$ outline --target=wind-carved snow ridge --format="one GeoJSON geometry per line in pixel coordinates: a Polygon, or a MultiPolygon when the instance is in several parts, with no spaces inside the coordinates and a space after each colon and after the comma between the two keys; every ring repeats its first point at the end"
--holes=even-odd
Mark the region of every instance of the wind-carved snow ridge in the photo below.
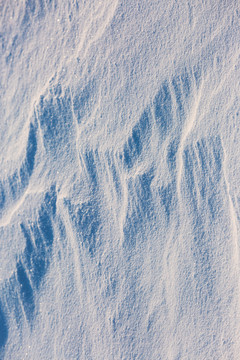
{"type": "MultiPolygon", "coordinates": [[[[224,309],[229,301],[227,296],[219,298],[218,290],[228,266],[228,258],[232,256],[231,250],[221,234],[237,228],[226,215],[224,200],[225,192],[229,191],[223,173],[224,154],[221,136],[209,136],[190,143],[186,141],[194,127],[201,91],[200,75],[185,71],[182,75],[163,81],[152,103],[148,105],[130,131],[121,149],[114,152],[110,147],[106,152],[96,149],[78,147],[79,138],[77,134],[93,104],[92,95],[88,88],[74,97],[70,90],[63,91],[61,87],[53,88],[46,95],[41,97],[35,112],[34,125],[30,124],[25,157],[15,179],[6,183],[11,190],[2,190],[12,195],[12,201],[17,201],[28,187],[34,168],[36,152],[40,147],[48,156],[50,165],[45,169],[52,184],[42,197],[42,203],[34,211],[33,217],[20,222],[20,232],[25,242],[24,250],[16,262],[16,270],[3,287],[1,314],[2,324],[1,345],[3,349],[13,326],[21,330],[22,341],[29,341],[23,336],[28,322],[31,338],[37,322],[41,321],[40,302],[43,283],[55,261],[56,251],[66,253],[68,261],[72,261],[72,285],[77,290],[74,312],[86,313],[80,320],[81,328],[77,332],[78,341],[85,331],[98,323],[100,327],[94,338],[95,352],[99,348],[98,339],[105,337],[101,324],[105,321],[99,305],[112,313],[109,319],[108,338],[104,352],[111,345],[115,350],[115,357],[126,358],[128,352],[137,358],[144,353],[144,346],[159,341],[157,329],[161,326],[162,350],[154,350],[164,358],[168,357],[169,345],[166,339],[175,337],[173,330],[182,332],[178,317],[184,319],[189,312],[198,317],[207,327],[199,345],[202,349],[206,348],[206,339],[211,336],[214,317],[214,306],[218,306],[218,311],[224,318],[224,309]],[[190,243],[186,264],[181,261],[180,253],[184,254],[180,240],[185,232],[191,234],[185,241],[190,243]],[[75,168],[70,180],[59,177],[60,163],[67,163],[68,169],[75,168]],[[160,181],[160,166],[156,160],[163,157],[167,165],[165,181],[160,181]],[[180,300],[170,310],[176,296],[191,298],[190,303],[180,300]],[[90,304],[85,301],[89,293],[95,293],[96,299],[90,304]],[[150,146],[157,132],[158,147],[150,146]],[[213,238],[210,230],[212,225],[219,234],[213,238]],[[10,327],[5,313],[11,314],[10,327]],[[148,301],[150,305],[149,310],[143,310],[148,301]],[[91,309],[96,307],[96,313],[88,314],[91,309]],[[150,300],[160,293],[158,300],[150,300]],[[107,234],[113,234],[113,240],[109,239],[107,234]],[[185,280],[179,276],[185,273],[185,280]],[[219,272],[219,260],[222,264],[219,272]],[[146,276],[148,283],[143,282],[146,276]]],[[[86,347],[76,345],[73,351],[77,358],[85,357],[86,347]]],[[[178,358],[186,357],[186,350],[179,350],[178,358]]],[[[67,339],[76,331],[69,328],[67,339]]],[[[197,327],[187,341],[199,331],[197,327]]],[[[185,322],[191,327],[191,320],[185,318],[185,322]]],[[[230,210],[233,205],[229,199],[230,210]]],[[[234,282],[234,270],[231,276],[234,282]]],[[[60,302],[65,302],[65,295],[60,302]]],[[[217,347],[213,350],[218,353],[217,347]]]]}
{"type": "MultiPolygon", "coordinates": [[[[51,261],[52,246],[54,238],[53,221],[56,211],[56,195],[55,188],[53,187],[44,195],[44,201],[37,212],[35,221],[30,223],[27,221],[20,223],[20,227],[25,243],[25,249],[23,253],[17,261],[16,266],[16,270],[12,276],[7,281],[2,289],[5,307],[7,311],[12,313],[11,319],[15,322],[15,324],[20,330],[25,320],[32,325],[35,317],[36,299],[38,296],[38,290],[51,261]]],[[[2,316],[3,322],[1,339],[6,341],[9,330],[3,312],[2,316]]],[[[5,344],[3,342],[1,346],[5,344]]]]}
{"type": "Polygon", "coordinates": [[[46,273],[51,257],[51,248],[53,244],[54,236],[52,222],[52,218],[55,214],[56,208],[56,195],[53,187],[45,196],[44,203],[39,210],[36,224],[31,224],[30,228],[23,224],[20,224],[21,229],[26,240],[26,245],[22,260],[17,261],[17,267],[16,276],[20,291],[20,300],[25,316],[28,321],[31,321],[34,317],[35,304],[34,295],[37,291],[45,273],[46,273]]]}
{"type": "Polygon", "coordinates": [[[237,3],[196,2],[120,1],[30,0],[16,3],[12,0],[0,3],[1,78],[0,105],[0,263],[0,359],[160,360],[239,359],[240,306],[239,271],[240,193],[239,142],[239,52],[236,46],[239,32],[237,3]]]}

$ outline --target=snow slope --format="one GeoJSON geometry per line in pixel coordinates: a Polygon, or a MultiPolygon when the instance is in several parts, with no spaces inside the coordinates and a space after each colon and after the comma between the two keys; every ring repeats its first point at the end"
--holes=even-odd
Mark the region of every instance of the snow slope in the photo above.
{"type": "Polygon", "coordinates": [[[0,119],[0,359],[63,360],[183,360],[238,359],[240,350],[240,261],[239,257],[240,205],[240,111],[239,107],[240,79],[239,47],[240,35],[239,23],[240,9],[238,0],[168,0],[88,0],[0,0],[0,119]]]}

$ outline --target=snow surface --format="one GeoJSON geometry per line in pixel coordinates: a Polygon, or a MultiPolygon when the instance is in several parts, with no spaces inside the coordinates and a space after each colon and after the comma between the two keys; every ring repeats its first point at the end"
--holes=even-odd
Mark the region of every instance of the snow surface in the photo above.
{"type": "Polygon", "coordinates": [[[239,257],[240,205],[240,121],[239,96],[240,92],[239,29],[240,5],[237,0],[101,0],[0,0],[0,231],[0,359],[65,360],[75,359],[92,360],[183,360],[240,359],[240,261],[239,257]]]}

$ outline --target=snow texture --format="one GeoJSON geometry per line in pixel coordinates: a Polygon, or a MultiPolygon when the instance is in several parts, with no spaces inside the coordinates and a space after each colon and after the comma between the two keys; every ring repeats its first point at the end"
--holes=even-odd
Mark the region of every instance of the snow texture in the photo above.
{"type": "Polygon", "coordinates": [[[101,0],[0,0],[0,260],[0,360],[67,360],[238,360],[240,352],[240,134],[240,64],[239,60],[240,26],[240,6],[238,0],[101,0]]]}

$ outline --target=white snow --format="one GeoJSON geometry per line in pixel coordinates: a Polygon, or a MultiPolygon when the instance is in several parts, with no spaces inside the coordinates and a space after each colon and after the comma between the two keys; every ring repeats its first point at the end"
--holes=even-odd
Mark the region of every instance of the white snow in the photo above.
{"type": "Polygon", "coordinates": [[[191,1],[129,0],[98,1],[72,0],[0,0],[0,224],[0,359],[63,360],[179,360],[238,359],[240,350],[240,270],[239,257],[240,205],[240,116],[239,101],[240,85],[239,42],[240,38],[239,21],[240,7],[238,1],[202,0],[191,1]]]}

